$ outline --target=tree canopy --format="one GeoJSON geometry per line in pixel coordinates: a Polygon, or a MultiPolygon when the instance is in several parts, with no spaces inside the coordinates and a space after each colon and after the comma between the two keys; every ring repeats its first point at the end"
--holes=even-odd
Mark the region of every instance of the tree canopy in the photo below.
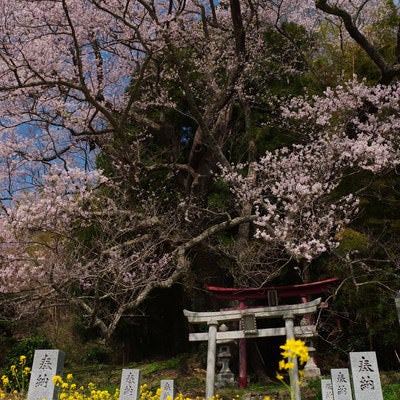
{"type": "MultiPolygon", "coordinates": [[[[238,0],[221,1],[185,0],[53,0],[36,2],[0,0],[0,178],[2,207],[0,229],[1,262],[0,287],[5,319],[55,304],[71,304],[81,310],[88,325],[98,327],[106,340],[110,338],[123,317],[137,309],[155,288],[170,287],[190,272],[197,254],[205,253],[223,258],[234,283],[260,286],[278,276],[288,265],[295,266],[300,278],[306,280],[311,267],[337,250],[345,231],[366,208],[363,195],[376,179],[396,170],[399,158],[399,54],[397,11],[394,2],[381,0],[354,1],[238,0]]],[[[389,296],[396,290],[395,285],[385,284],[389,296]]],[[[396,277],[399,265],[390,264],[396,277]]]]}

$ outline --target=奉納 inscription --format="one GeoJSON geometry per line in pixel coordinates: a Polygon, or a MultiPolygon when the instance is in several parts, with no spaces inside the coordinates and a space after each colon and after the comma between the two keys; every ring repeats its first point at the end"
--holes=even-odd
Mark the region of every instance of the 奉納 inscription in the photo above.
{"type": "Polygon", "coordinates": [[[350,381],[350,377],[348,369],[332,369],[331,372],[332,385],[333,397],[336,400],[352,400],[352,394],[350,381]]]}
{"type": "Polygon", "coordinates": [[[352,352],[350,355],[350,360],[355,399],[358,400],[383,400],[383,396],[381,388],[380,378],[378,366],[375,352],[352,352]]]}
{"type": "Polygon", "coordinates": [[[140,396],[140,381],[141,377],[140,370],[136,369],[123,369],[122,372],[121,382],[120,389],[120,400],[137,400],[140,396]]]}
{"type": "Polygon", "coordinates": [[[46,399],[51,400],[57,398],[57,388],[52,381],[53,377],[57,375],[61,376],[63,372],[65,356],[63,352],[59,350],[36,350],[34,356],[31,375],[28,392],[28,400],[39,400],[46,399]]]}

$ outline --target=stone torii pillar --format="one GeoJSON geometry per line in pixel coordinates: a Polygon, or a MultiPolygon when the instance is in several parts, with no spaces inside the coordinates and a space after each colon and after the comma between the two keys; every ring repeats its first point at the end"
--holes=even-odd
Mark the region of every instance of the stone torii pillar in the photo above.
{"type": "MultiPolygon", "coordinates": [[[[298,365],[297,358],[291,358],[290,362],[291,361],[295,366],[289,371],[290,385],[294,392],[294,396],[293,400],[301,400],[299,385],[297,383],[299,379],[298,365]]],[[[285,322],[286,334],[286,339],[295,339],[294,328],[294,315],[289,313],[283,316],[285,322]]]]}
{"type": "Polygon", "coordinates": [[[215,378],[215,370],[216,356],[217,330],[219,324],[217,320],[211,320],[207,323],[209,328],[208,331],[208,341],[207,364],[206,387],[206,399],[212,398],[214,394],[215,378]]]}
{"type": "MultiPolygon", "coordinates": [[[[188,319],[189,323],[194,324],[208,324],[208,332],[189,333],[189,341],[208,341],[206,386],[206,400],[214,396],[215,386],[215,375],[216,345],[218,341],[262,337],[285,336],[289,339],[297,337],[305,338],[314,336],[317,328],[313,325],[306,325],[294,326],[294,318],[315,312],[322,299],[318,299],[305,303],[290,305],[284,305],[268,307],[260,307],[212,312],[195,312],[184,310],[184,314],[188,319]],[[285,322],[285,327],[257,329],[256,324],[256,318],[282,318],[285,322]],[[243,330],[234,331],[218,331],[218,325],[230,321],[241,321],[243,330]]],[[[292,388],[297,387],[298,375],[298,369],[292,372],[291,380],[292,388]]],[[[300,391],[294,400],[300,400],[300,391]]]]}
{"type": "MultiPolygon", "coordinates": [[[[238,379],[240,388],[246,388],[247,386],[247,353],[246,340],[245,338],[241,338],[240,340],[239,338],[239,375],[238,379]]],[[[243,310],[247,308],[245,303],[244,301],[240,301],[239,310],[243,310]]]]}

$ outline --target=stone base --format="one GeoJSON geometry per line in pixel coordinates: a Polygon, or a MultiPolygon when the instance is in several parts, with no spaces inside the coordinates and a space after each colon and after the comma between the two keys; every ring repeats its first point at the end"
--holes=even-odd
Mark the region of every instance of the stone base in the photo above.
{"type": "Polygon", "coordinates": [[[317,367],[317,366],[312,359],[311,357],[306,364],[304,368],[304,378],[307,380],[319,379],[321,377],[321,373],[320,368],[317,367]]]}
{"type": "Polygon", "coordinates": [[[320,369],[316,364],[313,357],[315,350],[315,348],[311,347],[308,348],[310,356],[310,357],[305,366],[304,367],[304,376],[306,380],[310,380],[317,379],[321,378],[321,373],[320,369]]]}
{"type": "Polygon", "coordinates": [[[235,385],[236,384],[235,380],[234,375],[233,373],[221,373],[216,376],[216,380],[215,387],[219,389],[235,385]]]}

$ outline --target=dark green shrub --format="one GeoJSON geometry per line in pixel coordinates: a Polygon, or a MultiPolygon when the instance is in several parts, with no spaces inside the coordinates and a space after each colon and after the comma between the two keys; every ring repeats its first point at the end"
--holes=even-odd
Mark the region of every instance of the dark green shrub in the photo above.
{"type": "Polygon", "coordinates": [[[42,336],[33,336],[33,337],[22,339],[13,346],[8,353],[6,359],[6,367],[2,375],[8,378],[8,383],[6,386],[7,390],[13,390],[15,389],[21,392],[26,391],[29,380],[29,373],[25,370],[27,368],[31,369],[35,350],[40,349],[52,349],[52,345],[46,337],[42,336]]]}
{"type": "Polygon", "coordinates": [[[49,340],[44,336],[39,335],[25,338],[17,342],[10,350],[7,355],[6,360],[6,365],[7,371],[11,365],[17,365],[22,354],[26,357],[26,365],[30,367],[32,366],[34,353],[36,349],[52,349],[53,347],[49,340]]]}
{"type": "Polygon", "coordinates": [[[110,349],[102,345],[93,344],[93,345],[88,346],[88,347],[85,354],[85,363],[88,364],[106,364],[110,363],[112,358],[112,354],[110,349]]]}

